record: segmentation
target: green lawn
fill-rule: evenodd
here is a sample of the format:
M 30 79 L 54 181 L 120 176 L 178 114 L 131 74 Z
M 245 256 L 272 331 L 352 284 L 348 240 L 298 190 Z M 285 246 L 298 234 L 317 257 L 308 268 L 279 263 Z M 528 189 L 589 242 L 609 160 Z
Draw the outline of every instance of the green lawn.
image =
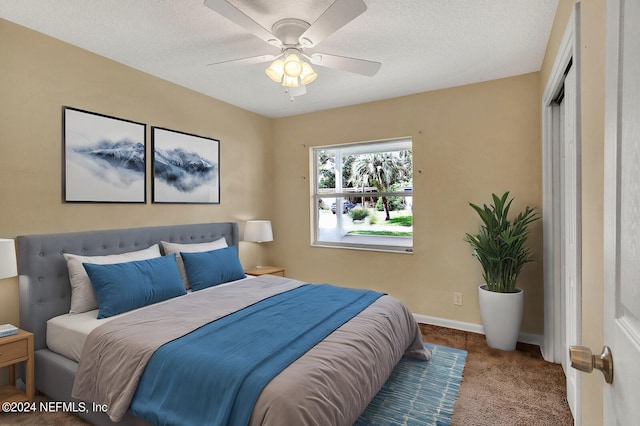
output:
M 409 227 L 412 226 L 412 216 L 410 215 L 403 215 L 405 216 L 401 216 L 391 217 L 389 221 L 385 221 L 386 224 L 392 225 L 396 225 Z
M 406 237 L 410 237 L 414 234 L 410 231 L 402 230 L 402 227 L 411 227 L 413 223 L 411 211 L 392 211 L 390 221 L 385 221 L 385 213 L 382 211 L 369 210 L 375 217 L 375 223 L 372 223 L 368 229 L 353 230 L 347 233 L 350 235 L 364 235 L 383 236 Z M 388 229 L 390 227 L 398 227 L 398 230 Z M 385 228 L 387 229 L 376 229 L 377 227 Z
M 348 232 L 348 235 L 369 235 L 386 236 L 409 237 L 413 236 L 412 232 L 394 231 L 385 231 L 379 230 L 381 231 L 371 230 L 359 230 L 353 231 Z

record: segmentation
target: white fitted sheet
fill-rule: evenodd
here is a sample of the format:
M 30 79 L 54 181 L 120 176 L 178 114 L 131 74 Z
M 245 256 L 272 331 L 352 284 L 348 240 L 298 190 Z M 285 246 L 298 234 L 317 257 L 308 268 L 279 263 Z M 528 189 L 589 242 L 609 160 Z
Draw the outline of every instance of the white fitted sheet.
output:
M 47 346 L 50 350 L 75 361 L 79 362 L 83 347 L 86 339 L 93 329 L 111 320 L 135 311 L 138 309 L 107 318 L 101 319 L 97 319 L 98 309 L 86 312 L 73 314 L 64 314 L 53 318 L 47 321 L 47 329 L 46 338 Z M 223 284 L 215 287 L 221 287 L 256 277 L 247 275 L 248 278 Z M 186 297 L 192 294 L 197 296 L 197 292 L 193 293 L 189 289 L 187 295 L 178 297 Z M 166 301 L 158 303 L 165 303 Z
M 64 314 L 53 318 L 47 321 L 47 332 L 46 339 L 48 348 L 52 351 L 78 362 L 86 339 L 90 332 L 95 328 L 117 317 L 116 316 L 103 319 L 97 319 L 98 309 L 78 314 Z

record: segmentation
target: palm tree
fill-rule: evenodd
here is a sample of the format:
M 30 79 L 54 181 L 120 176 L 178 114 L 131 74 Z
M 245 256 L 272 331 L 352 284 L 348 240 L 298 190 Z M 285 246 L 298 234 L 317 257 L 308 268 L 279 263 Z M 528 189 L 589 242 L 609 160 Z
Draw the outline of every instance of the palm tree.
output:
M 365 186 L 373 186 L 378 192 L 390 192 L 396 185 L 411 179 L 411 151 L 369 153 L 356 156 L 351 169 L 351 180 L 355 187 L 362 187 L 363 191 Z M 386 217 L 385 220 L 390 220 L 389 202 L 386 196 L 382 196 L 382 202 Z
M 335 159 L 333 154 L 325 150 L 319 151 L 317 161 L 318 172 L 319 176 L 318 187 L 321 188 L 335 188 Z
M 321 150 L 318 155 L 317 164 L 319 177 L 318 187 L 332 189 L 336 188 L 336 179 L 337 175 L 336 166 L 335 151 Z M 351 172 L 351 165 L 355 157 L 351 154 L 346 156 L 342 157 L 342 187 L 349 187 Z

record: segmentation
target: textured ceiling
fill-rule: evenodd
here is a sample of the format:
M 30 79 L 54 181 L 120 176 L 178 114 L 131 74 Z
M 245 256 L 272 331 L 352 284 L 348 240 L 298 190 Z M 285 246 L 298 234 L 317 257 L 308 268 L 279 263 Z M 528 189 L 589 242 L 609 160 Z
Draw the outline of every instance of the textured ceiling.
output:
M 313 65 L 320 77 L 307 86 L 307 93 L 291 102 L 281 86 L 268 79 L 264 72 L 265 64 L 215 68 L 206 64 L 270 53 L 277 55 L 279 51 L 203 5 L 203 0 L 0 0 L 0 17 L 109 58 L 150 74 L 262 115 L 275 118 L 372 101 L 523 74 L 540 70 L 558 0 L 365 0 L 368 10 L 323 41 L 313 51 L 382 62 L 382 68 L 373 78 Z M 334 0 L 229 0 L 237 7 L 268 30 L 275 21 L 286 17 L 302 19 L 312 24 Z

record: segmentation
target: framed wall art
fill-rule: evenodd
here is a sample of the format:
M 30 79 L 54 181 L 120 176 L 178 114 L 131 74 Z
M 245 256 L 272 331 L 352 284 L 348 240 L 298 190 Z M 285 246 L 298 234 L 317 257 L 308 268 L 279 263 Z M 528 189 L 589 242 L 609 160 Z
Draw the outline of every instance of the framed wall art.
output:
M 157 127 L 152 127 L 152 150 L 153 154 L 152 173 L 152 203 L 195 203 L 216 204 L 220 203 L 220 142 L 216 139 L 194 135 Z
M 71 202 L 138 203 L 146 203 L 146 125 L 132 121 L 69 107 L 63 107 L 63 177 L 64 201 Z

